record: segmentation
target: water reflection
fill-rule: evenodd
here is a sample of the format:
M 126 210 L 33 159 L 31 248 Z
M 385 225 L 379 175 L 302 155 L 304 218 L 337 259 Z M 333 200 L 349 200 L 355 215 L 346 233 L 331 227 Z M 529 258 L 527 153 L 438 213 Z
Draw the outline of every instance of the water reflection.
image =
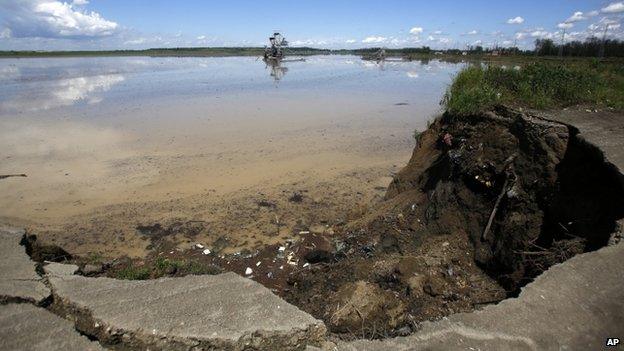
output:
M 95 104 L 101 102 L 103 98 L 100 94 L 109 90 L 115 85 L 125 80 L 124 76 L 120 74 L 104 74 L 100 75 L 87 76 L 32 83 L 28 85 L 38 85 L 31 88 L 36 89 L 34 96 L 32 91 L 28 92 L 28 87 L 23 87 L 27 90 L 9 101 L 0 103 L 0 110 L 17 110 L 36 111 L 52 109 L 72 105 L 82 101 L 91 104 Z M 13 78 L 17 78 L 15 74 Z
M 441 59 L 405 60 L 391 58 L 380 62 L 363 60 L 359 56 L 326 55 L 266 62 L 264 67 L 254 57 L 198 58 L 155 58 L 133 57 L 43 59 L 8 59 L 0 61 L 0 116 L 24 112 L 47 111 L 53 109 L 62 114 L 70 110 L 91 115 L 108 108 L 115 110 L 131 108 L 142 105 L 149 106 L 155 102 L 182 97 L 206 99 L 211 101 L 238 94 L 248 94 L 253 97 L 274 98 L 285 92 L 296 92 L 305 100 L 309 94 L 326 94 L 329 98 L 342 93 L 346 98 L 382 91 L 392 100 L 399 96 L 417 96 L 425 92 L 432 94 L 436 91 L 444 89 L 455 72 L 464 65 Z M 275 92 L 267 88 L 267 76 L 276 85 L 280 85 L 280 91 L 278 95 L 264 96 Z M 92 114 L 89 106 L 94 104 L 98 106 Z M 231 107 L 222 107 L 227 111 Z
M 265 69 L 270 67 L 270 75 L 274 80 L 275 84 L 277 85 L 281 79 L 285 76 L 288 71 L 288 67 L 282 66 L 281 60 L 267 60 L 263 61 L 266 63 Z

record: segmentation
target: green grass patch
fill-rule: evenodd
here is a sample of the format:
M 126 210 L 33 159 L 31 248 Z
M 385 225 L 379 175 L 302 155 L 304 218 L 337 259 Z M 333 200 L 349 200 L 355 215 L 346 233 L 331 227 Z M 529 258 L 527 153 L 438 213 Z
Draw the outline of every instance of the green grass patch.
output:
M 448 112 L 457 115 L 471 115 L 491 109 L 500 104 L 538 109 L 549 109 L 581 104 L 589 104 L 612 107 L 619 110 L 624 109 L 624 67 L 620 64 L 591 61 L 564 63 L 545 62 L 529 63 L 518 69 L 493 66 L 471 65 L 459 72 L 441 102 Z
M 116 279 L 133 280 L 144 280 L 150 278 L 150 270 L 146 267 L 141 267 L 129 266 L 120 270 L 116 275 Z

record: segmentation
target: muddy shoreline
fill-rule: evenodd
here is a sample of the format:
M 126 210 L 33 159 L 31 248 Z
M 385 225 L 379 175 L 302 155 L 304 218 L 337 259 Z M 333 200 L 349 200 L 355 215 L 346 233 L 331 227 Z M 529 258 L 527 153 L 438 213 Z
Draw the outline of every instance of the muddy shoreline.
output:
M 501 107 L 497 112 L 461 119 L 446 115 L 435 121 L 418 139 L 418 144 L 408 165 L 396 174 L 386 192 L 373 197 L 371 206 L 319 220 L 316 227 L 310 221 L 289 223 L 274 214 L 286 206 L 307 206 L 304 210 L 311 213 L 319 211 L 306 192 L 294 189 L 285 191 L 280 201 L 259 195 L 254 202 L 256 211 L 268 215 L 268 225 L 275 228 L 275 243 L 230 251 L 227 238 L 221 237 L 211 242 L 197 240 L 196 234 L 204 229 L 202 221 L 179 221 L 138 225 L 135 229 L 150 242 L 150 253 L 143 259 L 75 256 L 69 260 L 81 265 L 84 275 L 137 279 L 194 274 L 215 274 L 229 270 L 259 282 L 301 309 L 323 320 L 336 339 L 381 338 L 410 334 L 419 329 L 419 323 L 461 312 L 469 312 L 518 294 L 519 289 L 552 265 L 608 244 L 617 219 L 624 217 L 624 190 L 620 172 L 607 162 L 599 149 L 577 138 L 578 130 L 572 126 Z M 279 235 L 282 224 L 290 233 L 283 237 Z M 187 239 L 182 247 L 179 243 L 181 236 Z M 51 255 L 39 259 L 53 259 L 54 249 Z

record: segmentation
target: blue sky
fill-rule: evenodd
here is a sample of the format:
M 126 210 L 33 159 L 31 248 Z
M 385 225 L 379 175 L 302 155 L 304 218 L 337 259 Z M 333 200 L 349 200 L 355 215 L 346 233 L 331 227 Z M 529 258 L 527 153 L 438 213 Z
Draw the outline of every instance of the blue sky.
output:
M 468 45 L 509 46 L 515 43 L 520 47 L 531 48 L 536 38 L 561 39 L 562 30 L 566 31 L 566 40 L 583 39 L 591 35 L 601 35 L 607 25 L 610 37 L 624 38 L 621 23 L 624 16 L 624 1 L 578 0 L 464 1 L 342 0 L 261 1 L 137 0 L 0 0 L 0 50 L 25 49 L 40 50 L 63 49 L 105 49 L 198 46 L 260 46 L 266 44 L 266 37 L 275 29 L 281 30 L 294 46 L 307 46 L 329 48 L 351 48 L 376 46 L 397 47 L 416 47 L 425 45 L 435 48 L 462 48 Z

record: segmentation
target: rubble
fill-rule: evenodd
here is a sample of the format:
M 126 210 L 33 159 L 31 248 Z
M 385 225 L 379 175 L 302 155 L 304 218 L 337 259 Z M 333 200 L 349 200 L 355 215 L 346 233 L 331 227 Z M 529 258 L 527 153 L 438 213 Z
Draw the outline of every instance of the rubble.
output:
M 25 247 L 19 244 L 25 236 L 24 230 L 5 227 L 0 226 L 0 268 L 0 302 L 19 302 L 26 301 L 41 305 L 50 295 L 50 291 L 43 282 L 41 277 L 36 273 L 36 265 L 26 253 Z
M 192 276 L 139 281 L 125 281 L 106 278 L 90 278 L 76 275 L 59 277 L 51 276 L 49 281 L 54 293 L 54 309 L 74 320 L 78 329 L 106 344 L 129 347 L 134 349 L 173 350 L 194 348 L 234 350 L 253 349 L 290 349 L 303 348 L 305 344 L 319 344 L 324 338 L 326 329 L 322 322 L 303 312 L 276 296 L 260 284 L 232 273 L 216 275 Z M 201 300 L 201 308 L 197 307 Z

